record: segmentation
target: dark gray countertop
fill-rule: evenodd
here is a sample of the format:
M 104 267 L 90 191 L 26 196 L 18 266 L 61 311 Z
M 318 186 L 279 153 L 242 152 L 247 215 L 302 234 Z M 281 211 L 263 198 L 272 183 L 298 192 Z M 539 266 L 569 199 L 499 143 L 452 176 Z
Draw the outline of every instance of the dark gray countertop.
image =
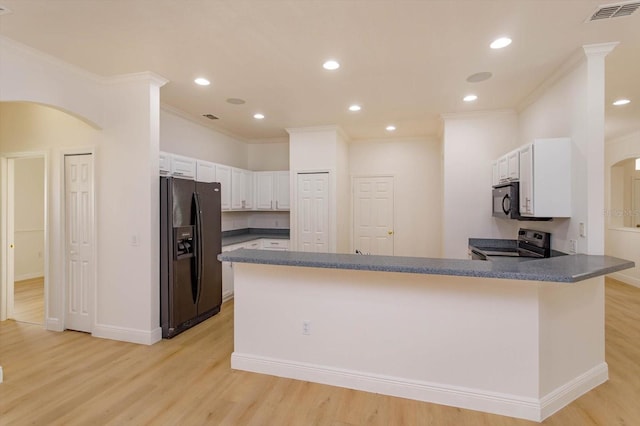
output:
M 493 261 L 385 256 L 279 251 L 251 250 L 241 249 L 220 254 L 217 259 L 224 261 L 259 264 L 374 271 L 460 276 L 487 278 L 496 278 L 571 283 L 634 267 L 634 262 L 608 256 L 587 255 L 581 254 L 523 261 Z
M 266 238 L 273 239 L 290 239 L 290 234 L 289 229 L 279 229 L 257 228 L 249 228 L 230 231 L 224 231 L 222 234 L 222 245 L 223 247 L 231 245 L 238 244 L 258 239 Z

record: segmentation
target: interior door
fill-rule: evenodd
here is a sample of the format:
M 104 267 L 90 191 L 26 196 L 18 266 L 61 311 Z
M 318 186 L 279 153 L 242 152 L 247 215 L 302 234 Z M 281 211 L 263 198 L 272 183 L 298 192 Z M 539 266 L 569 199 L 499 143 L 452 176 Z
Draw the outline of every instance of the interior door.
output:
M 393 177 L 355 177 L 353 183 L 353 204 L 354 208 L 353 215 L 354 249 L 366 254 L 383 255 L 394 255 L 394 198 L 393 194 L 394 184 Z
M 636 212 L 640 212 L 640 179 L 636 177 L 633 181 L 632 188 L 633 193 L 632 198 L 632 211 L 637 214 L 631 214 L 632 220 L 632 226 L 640 229 L 640 215 Z
M 297 205 L 298 217 L 297 221 L 298 231 L 298 250 L 308 252 L 329 252 L 329 212 L 328 197 L 329 173 L 302 173 L 297 175 Z
M 91 154 L 65 156 L 65 161 L 66 251 L 66 292 L 67 298 L 66 305 L 65 328 L 87 332 L 92 332 L 94 318 L 94 300 L 95 282 L 93 253 L 94 249 L 93 220 L 94 216 L 93 201 L 93 158 Z

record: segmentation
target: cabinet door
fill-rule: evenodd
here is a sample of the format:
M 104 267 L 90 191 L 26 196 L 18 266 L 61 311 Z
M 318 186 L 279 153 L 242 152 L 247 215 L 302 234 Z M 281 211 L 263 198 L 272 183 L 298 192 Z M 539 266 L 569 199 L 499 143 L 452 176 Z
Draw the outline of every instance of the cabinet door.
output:
M 221 210 L 231 210 L 231 167 L 217 164 L 215 166 L 216 177 L 216 181 L 221 183 Z
M 495 161 L 492 164 L 492 186 L 498 185 L 499 184 L 499 180 L 498 163 L 499 162 Z
M 519 170 L 519 151 L 517 150 L 512 152 L 507 155 L 508 163 L 508 179 L 511 181 L 519 180 L 520 175 Z
M 171 158 L 171 172 L 173 176 L 191 179 L 195 179 L 196 160 L 190 158 L 173 155 Z
M 245 176 L 242 169 L 232 168 L 231 173 L 231 209 L 236 210 L 240 210 L 244 208 L 245 194 Z
M 255 204 L 256 209 L 273 209 L 273 201 L 274 185 L 273 172 L 254 172 L 256 186 L 255 187 Z
M 247 170 L 243 170 L 244 176 L 244 187 L 245 191 L 244 196 L 244 209 L 254 209 L 254 172 Z
M 504 182 L 508 180 L 509 173 L 508 164 L 508 160 L 507 156 L 502 156 L 498 161 L 498 174 L 499 180 L 500 182 Z
M 275 207 L 276 210 L 290 210 L 290 173 L 287 171 L 280 171 L 275 173 Z
M 213 163 L 202 161 L 197 161 L 196 168 L 196 180 L 200 182 L 215 182 L 216 175 L 215 174 L 215 164 Z
M 526 215 L 530 215 L 534 213 L 533 194 L 533 145 L 530 144 L 520 149 L 519 154 L 519 168 L 520 180 L 519 191 L 520 205 L 520 214 Z

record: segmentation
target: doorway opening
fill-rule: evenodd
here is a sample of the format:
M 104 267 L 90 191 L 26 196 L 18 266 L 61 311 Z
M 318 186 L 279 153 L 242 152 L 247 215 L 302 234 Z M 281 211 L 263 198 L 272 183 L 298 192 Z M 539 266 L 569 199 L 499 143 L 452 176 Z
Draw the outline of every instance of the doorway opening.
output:
M 5 202 L 3 212 L 6 241 L 5 273 L 4 280 L 6 284 L 5 301 L 6 318 L 33 324 L 44 325 L 46 312 L 46 260 L 47 256 L 46 233 L 47 214 L 46 201 L 46 168 L 44 155 L 31 154 L 6 158 Z

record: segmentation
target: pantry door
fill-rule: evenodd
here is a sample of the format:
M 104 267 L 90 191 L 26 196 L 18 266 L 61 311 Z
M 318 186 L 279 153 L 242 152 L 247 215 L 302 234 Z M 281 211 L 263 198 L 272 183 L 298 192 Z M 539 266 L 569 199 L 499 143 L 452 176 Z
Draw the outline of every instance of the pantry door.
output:
M 66 274 L 66 303 L 65 328 L 85 332 L 92 332 L 95 312 L 95 297 L 94 232 L 93 156 L 89 154 L 81 155 L 65 155 L 65 204 L 66 216 L 65 220 Z
M 394 178 L 389 176 L 376 176 L 372 177 L 353 177 L 353 249 L 364 254 L 383 255 L 394 255 Z
M 299 173 L 297 176 L 297 210 L 298 250 L 308 252 L 329 252 L 329 200 L 328 196 L 329 178 L 329 174 L 325 172 L 323 173 Z

